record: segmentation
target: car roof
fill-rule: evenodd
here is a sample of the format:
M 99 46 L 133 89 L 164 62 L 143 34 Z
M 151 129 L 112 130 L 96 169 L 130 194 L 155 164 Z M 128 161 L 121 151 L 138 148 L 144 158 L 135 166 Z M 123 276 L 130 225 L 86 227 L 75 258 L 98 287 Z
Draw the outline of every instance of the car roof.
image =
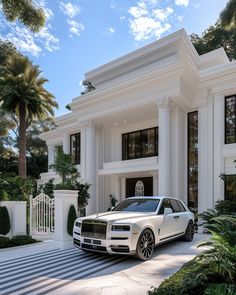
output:
M 160 196 L 133 196 L 135 197 L 130 197 L 126 199 L 143 199 L 147 198 L 152 199 L 161 199 L 166 198 L 178 200 L 180 199 L 174 197 Z

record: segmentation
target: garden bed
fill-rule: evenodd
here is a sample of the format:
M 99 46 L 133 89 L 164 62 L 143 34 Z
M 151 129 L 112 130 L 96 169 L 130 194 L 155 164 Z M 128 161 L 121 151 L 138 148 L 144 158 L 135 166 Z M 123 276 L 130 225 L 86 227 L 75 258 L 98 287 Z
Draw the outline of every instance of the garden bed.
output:
M 26 235 L 21 235 L 23 236 L 15 236 L 11 238 L 12 239 L 6 237 L 0 236 L 0 249 L 3 249 L 18 246 L 26 245 L 35 243 L 40 242 L 34 239 L 30 236 Z

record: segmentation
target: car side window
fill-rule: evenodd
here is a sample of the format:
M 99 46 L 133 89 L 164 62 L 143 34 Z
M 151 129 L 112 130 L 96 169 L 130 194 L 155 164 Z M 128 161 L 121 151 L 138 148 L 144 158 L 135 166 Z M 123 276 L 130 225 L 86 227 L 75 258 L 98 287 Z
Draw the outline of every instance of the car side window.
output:
M 171 199 L 170 201 L 173 208 L 173 212 L 181 212 L 181 208 L 179 206 L 179 202 L 177 200 Z
M 167 208 L 171 208 L 173 211 L 172 205 L 171 207 L 171 203 L 169 199 L 164 199 L 162 202 L 161 206 L 159 210 L 158 214 L 164 214 L 164 209 Z
M 180 201 L 177 201 L 180 208 L 181 212 L 186 212 L 186 210 L 183 205 Z

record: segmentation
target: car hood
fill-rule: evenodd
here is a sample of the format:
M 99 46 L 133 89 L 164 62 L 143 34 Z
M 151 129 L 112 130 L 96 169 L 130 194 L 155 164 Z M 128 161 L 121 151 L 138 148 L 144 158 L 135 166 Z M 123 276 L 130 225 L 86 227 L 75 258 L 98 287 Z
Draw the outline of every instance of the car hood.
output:
M 77 220 L 90 220 L 92 219 L 102 221 L 110 222 L 123 221 L 132 223 L 133 220 L 137 221 L 137 219 L 144 219 L 142 218 L 153 216 L 157 214 L 155 213 L 150 213 L 152 212 L 147 213 L 135 212 L 124 212 L 116 211 L 112 211 L 110 212 L 100 213 L 84 217 L 85 218 L 80 218 Z

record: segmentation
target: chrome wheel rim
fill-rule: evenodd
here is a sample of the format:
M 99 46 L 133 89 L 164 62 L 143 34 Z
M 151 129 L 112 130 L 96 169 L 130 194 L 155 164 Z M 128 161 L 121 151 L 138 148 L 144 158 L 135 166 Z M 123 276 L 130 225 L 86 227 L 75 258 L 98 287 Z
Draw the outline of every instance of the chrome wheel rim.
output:
M 145 259 L 146 259 L 150 258 L 154 250 L 154 239 L 153 235 L 151 231 L 145 231 L 142 235 L 141 239 L 140 240 L 140 249 L 141 253 Z
M 187 233 L 187 238 L 192 239 L 194 234 L 194 226 L 191 222 L 188 226 Z

